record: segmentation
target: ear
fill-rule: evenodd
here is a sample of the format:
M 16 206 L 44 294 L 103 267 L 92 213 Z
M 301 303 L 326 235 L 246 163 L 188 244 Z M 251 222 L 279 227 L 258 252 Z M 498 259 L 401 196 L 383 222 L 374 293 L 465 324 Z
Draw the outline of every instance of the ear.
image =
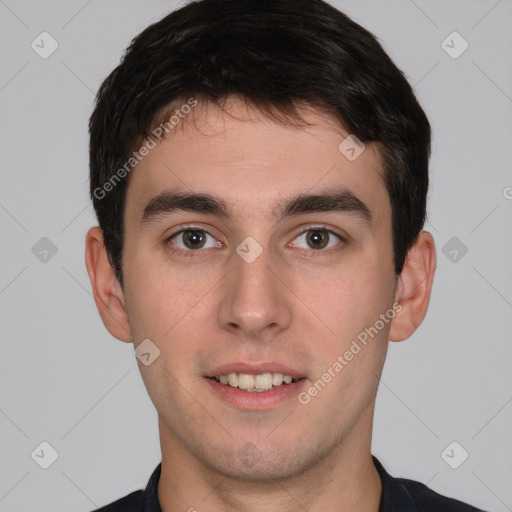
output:
M 103 234 L 101 229 L 97 226 L 92 228 L 87 232 L 85 258 L 86 265 L 93 291 L 94 299 L 100 315 L 105 326 L 112 336 L 122 341 L 128 342 L 132 341 L 131 333 L 125 308 L 124 297 L 122 290 L 116 277 L 114 269 L 110 263 L 104 244 Z
M 400 304 L 402 309 L 397 308 L 395 316 L 390 323 L 389 341 L 401 341 L 410 337 L 421 323 L 426 315 L 430 299 L 434 275 L 437 263 L 435 245 L 432 235 L 426 231 L 421 231 L 416 242 L 409 251 L 402 271 L 398 279 L 397 289 L 395 295 L 395 303 Z

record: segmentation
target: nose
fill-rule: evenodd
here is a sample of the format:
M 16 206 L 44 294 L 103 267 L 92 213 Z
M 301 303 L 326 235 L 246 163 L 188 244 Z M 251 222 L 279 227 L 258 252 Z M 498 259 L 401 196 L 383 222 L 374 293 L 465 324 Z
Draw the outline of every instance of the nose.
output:
M 244 258 L 238 254 L 234 254 L 234 266 L 223 282 L 222 296 L 218 311 L 218 320 L 222 328 L 245 338 L 261 340 L 273 337 L 280 331 L 288 328 L 292 320 L 291 294 L 285 283 L 284 266 L 279 267 L 277 261 L 272 262 L 269 250 L 264 248 L 260 255 L 253 261 Z

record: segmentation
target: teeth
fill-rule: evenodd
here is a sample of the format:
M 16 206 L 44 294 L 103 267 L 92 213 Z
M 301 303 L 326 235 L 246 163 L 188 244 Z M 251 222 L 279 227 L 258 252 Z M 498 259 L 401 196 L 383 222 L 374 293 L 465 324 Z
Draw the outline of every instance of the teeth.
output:
M 241 373 L 231 373 L 226 375 L 222 375 L 215 377 L 217 381 L 230 386 L 251 392 L 260 392 L 272 389 L 279 386 L 292 383 L 295 379 L 288 375 L 284 375 L 281 373 L 264 373 L 256 375 Z
M 238 377 L 238 387 L 245 390 L 249 389 L 253 389 L 255 386 L 255 379 L 253 375 L 248 374 L 240 373 Z
M 271 373 L 263 373 L 265 374 L 260 374 L 255 377 L 254 382 L 255 382 L 254 387 L 258 389 L 263 390 L 271 389 L 273 385 L 273 377 Z
M 272 382 L 273 386 L 279 386 L 283 383 L 284 379 L 284 378 L 283 374 L 279 373 L 275 373 L 274 375 L 273 373 L 273 380 Z
M 234 373 L 230 373 L 227 377 L 228 377 L 228 384 L 233 387 L 238 387 L 239 381 L 239 379 L 238 374 Z

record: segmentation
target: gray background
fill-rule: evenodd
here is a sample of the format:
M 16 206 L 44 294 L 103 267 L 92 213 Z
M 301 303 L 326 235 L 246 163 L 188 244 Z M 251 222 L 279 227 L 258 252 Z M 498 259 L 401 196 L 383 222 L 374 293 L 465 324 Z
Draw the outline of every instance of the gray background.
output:
M 113 339 L 104 328 L 94 304 L 84 262 L 85 231 L 96 223 L 88 196 L 87 123 L 98 86 L 115 65 L 132 37 L 178 5 L 172 1 L 35 1 L 0 0 L 1 68 L 0 72 L 1 152 L 0 218 L 2 243 L 0 257 L 0 307 L 2 334 L 0 365 L 0 511 L 88 511 L 144 486 L 160 458 L 156 414 L 139 374 L 132 346 Z M 379 37 L 387 51 L 412 82 L 431 122 L 434 134 L 428 226 L 437 243 L 438 265 L 430 308 L 425 322 L 409 341 L 391 344 L 377 401 L 373 451 L 392 474 L 420 480 L 437 491 L 493 511 L 512 510 L 512 377 L 511 373 L 512 281 L 512 178 L 510 156 L 512 129 L 512 0 L 332 1 Z M 49 32 L 60 46 L 48 59 L 42 59 L 30 46 L 43 30 Z M 454 440 L 470 454 L 458 469 L 450 468 L 440 454 Z M 30 455 L 45 440 L 58 452 L 58 459 L 45 471 Z M 455 30 L 469 43 L 469 48 L 454 60 L 440 44 Z M 44 236 L 58 249 L 44 257 Z M 452 52 L 461 49 L 461 40 L 447 40 Z M 461 459 L 461 448 L 449 452 L 452 463 Z

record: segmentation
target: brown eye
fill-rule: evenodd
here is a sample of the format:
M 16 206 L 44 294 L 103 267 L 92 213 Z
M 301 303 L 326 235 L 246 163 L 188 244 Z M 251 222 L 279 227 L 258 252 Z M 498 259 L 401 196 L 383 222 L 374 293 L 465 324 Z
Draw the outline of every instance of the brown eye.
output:
M 332 247 L 336 245 L 336 241 L 343 241 L 343 238 L 330 230 L 322 228 L 312 228 L 299 235 L 294 241 L 294 246 L 300 248 L 311 250 L 320 250 Z
M 194 230 L 194 231 L 190 230 L 182 233 L 183 237 L 182 239 L 186 247 L 193 249 L 202 248 L 205 242 L 206 238 L 203 233 L 204 232 Z
M 178 248 L 184 251 L 192 251 L 205 248 L 218 247 L 219 244 L 215 238 L 204 230 L 194 229 L 186 229 L 188 230 L 183 230 L 170 237 L 168 240 L 170 242 Z M 212 240 L 208 240 L 209 237 Z
M 307 233 L 306 239 L 309 246 L 314 249 L 323 249 L 327 244 L 329 240 L 329 233 L 325 230 L 312 230 Z

